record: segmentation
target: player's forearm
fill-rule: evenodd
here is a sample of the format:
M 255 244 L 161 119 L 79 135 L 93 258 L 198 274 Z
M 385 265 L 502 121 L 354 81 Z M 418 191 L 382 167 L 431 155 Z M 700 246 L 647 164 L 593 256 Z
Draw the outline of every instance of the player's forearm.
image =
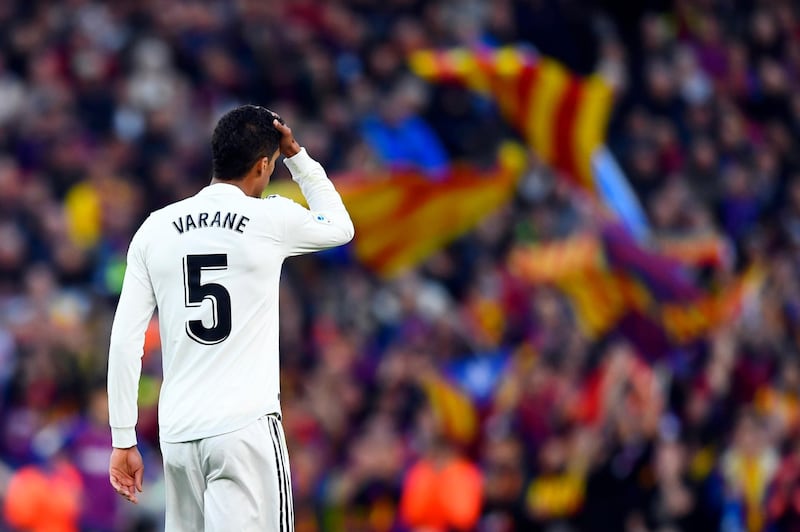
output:
M 109 413 L 109 422 L 112 433 L 112 446 L 119 448 L 126 448 L 136 444 L 135 426 L 138 418 L 137 400 L 143 350 L 142 340 L 136 341 L 136 333 L 131 326 L 131 317 L 124 306 L 124 299 L 121 298 L 112 330 L 110 345 L 107 382 Z
M 303 147 L 300 152 L 294 156 L 283 160 L 293 176 L 293 180 L 298 183 L 311 211 L 322 213 L 329 217 L 332 224 L 343 230 L 343 237 L 346 242 L 353 238 L 354 231 L 352 221 L 340 196 L 321 165 L 307 154 Z
M 137 401 L 138 397 L 138 386 L 141 370 L 141 358 L 123 350 L 115 350 L 113 346 L 109 359 L 108 380 L 109 414 L 109 422 L 112 434 L 112 446 L 118 448 L 127 448 L 137 444 L 135 429 L 138 417 Z

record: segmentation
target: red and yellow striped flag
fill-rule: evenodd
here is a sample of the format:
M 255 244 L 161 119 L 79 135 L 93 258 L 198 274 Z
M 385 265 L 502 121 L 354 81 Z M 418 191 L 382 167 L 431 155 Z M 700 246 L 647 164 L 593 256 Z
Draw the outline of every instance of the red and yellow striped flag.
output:
M 661 306 L 659 318 L 670 338 L 679 342 L 689 342 L 719 327 L 732 322 L 742 311 L 747 302 L 753 299 L 760 290 L 763 284 L 765 276 L 763 269 L 757 265 L 751 267 L 733 280 L 724 290 L 716 294 L 710 294 L 687 304 L 666 303 Z
M 453 49 L 446 51 L 423 50 L 413 53 L 409 59 L 410 68 L 422 78 L 434 82 L 456 82 L 494 97 L 506 119 L 516 128 L 536 154 L 547 164 L 563 173 L 578 184 L 590 191 L 595 190 L 591 161 L 596 149 L 604 143 L 613 97 L 613 87 L 597 74 L 583 78 L 574 74 L 555 60 L 537 55 L 532 51 L 514 47 L 505 47 L 491 50 Z
M 746 302 L 754 298 L 763 283 L 764 274 L 761 268 L 754 267 L 734 279 L 717 293 L 706 293 L 687 301 L 667 301 L 659 298 L 656 292 L 638 278 L 636 268 L 616 266 L 608 261 L 599 238 L 589 233 L 546 244 L 520 245 L 510 253 L 509 262 L 510 270 L 521 279 L 533 285 L 546 284 L 556 286 L 565 295 L 571 306 L 582 332 L 590 338 L 599 337 L 614 328 L 626 314 L 633 312 L 649 318 L 665 332 L 667 337 L 678 344 L 688 343 L 737 318 Z M 691 263 L 696 257 L 687 254 L 684 259 Z
M 476 226 L 482 219 L 509 201 L 526 164 L 524 151 L 519 145 L 507 144 L 500 149 L 497 167 L 485 171 L 470 165 L 454 165 L 444 180 L 432 181 L 419 171 L 381 172 L 371 175 L 352 173 L 332 177 L 354 222 L 356 233 L 354 244 L 355 253 L 359 260 L 381 276 L 392 277 L 419 263 L 433 253 Z M 278 194 L 305 203 L 298 188 L 292 181 L 270 185 L 265 194 Z

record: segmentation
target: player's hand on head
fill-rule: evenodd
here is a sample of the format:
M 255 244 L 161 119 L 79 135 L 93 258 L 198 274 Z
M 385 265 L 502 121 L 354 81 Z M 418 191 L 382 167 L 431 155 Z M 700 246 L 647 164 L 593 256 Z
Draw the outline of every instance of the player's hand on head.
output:
M 280 147 L 280 151 L 283 156 L 288 158 L 297 154 L 301 148 L 294 137 L 291 129 L 280 116 L 273 112 L 274 118 L 273 123 L 274 127 L 281 133 Z
M 136 446 L 126 449 L 113 448 L 111 455 L 109 469 L 109 473 L 110 483 L 116 492 L 134 504 L 138 504 L 137 492 L 143 492 L 142 486 L 144 467 L 143 460 Z

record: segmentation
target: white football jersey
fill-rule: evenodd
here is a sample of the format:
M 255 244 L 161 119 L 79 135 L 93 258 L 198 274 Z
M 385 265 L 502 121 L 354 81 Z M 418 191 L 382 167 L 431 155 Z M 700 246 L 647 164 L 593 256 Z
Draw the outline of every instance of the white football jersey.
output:
M 196 195 L 152 213 L 135 234 L 128 249 L 126 273 L 111 333 L 108 374 L 109 411 L 114 447 L 126 448 L 136 444 L 137 396 L 145 331 L 156 306 L 158 310 L 164 375 L 159 404 L 160 440 L 171 443 L 189 441 L 238 430 L 267 413 L 279 412 L 278 296 L 281 266 L 286 257 L 341 245 L 353 239 L 354 227 L 340 197 L 320 165 L 303 151 L 284 161 L 307 200 L 310 210 L 278 195 L 265 199 L 249 198 L 235 185 L 220 183 L 207 186 Z

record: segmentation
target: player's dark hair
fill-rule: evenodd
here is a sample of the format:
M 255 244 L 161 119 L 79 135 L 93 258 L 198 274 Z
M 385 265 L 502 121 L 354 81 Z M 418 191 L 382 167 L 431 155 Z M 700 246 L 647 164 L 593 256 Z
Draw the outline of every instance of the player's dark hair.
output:
M 220 118 L 212 134 L 212 165 L 214 177 L 223 180 L 237 180 L 243 178 L 258 160 L 264 157 L 271 157 L 279 147 L 281 135 L 272 122 L 278 116 L 267 108 L 251 105 L 244 105 L 230 111 Z

